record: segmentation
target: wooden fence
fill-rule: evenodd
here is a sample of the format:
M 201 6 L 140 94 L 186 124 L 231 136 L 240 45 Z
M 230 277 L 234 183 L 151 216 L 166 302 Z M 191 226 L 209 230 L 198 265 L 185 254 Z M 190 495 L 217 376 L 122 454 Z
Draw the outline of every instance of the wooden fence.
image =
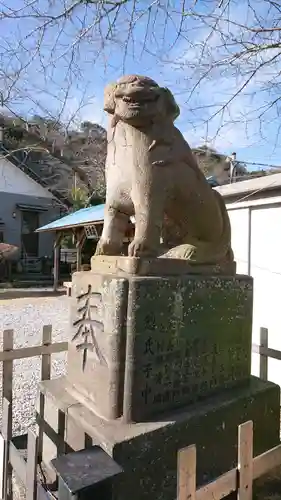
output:
M 264 380 L 268 380 L 268 358 L 276 359 L 281 361 L 281 351 L 274 349 L 268 347 L 268 328 L 260 328 L 260 344 L 252 344 L 252 352 L 260 355 L 260 362 L 259 377 Z
M 237 492 L 239 500 L 252 500 L 252 492 L 253 480 L 258 478 L 265 474 L 274 468 L 281 465 L 281 444 L 272 449 L 254 458 L 253 457 L 253 422 L 249 421 L 239 425 L 238 440 L 238 466 L 227 472 L 208 484 L 196 490 L 196 446 L 192 445 L 178 451 L 178 491 L 177 500 L 220 500 L 233 492 Z
M 13 330 L 4 330 L 3 335 L 3 347 L 0 353 L 0 362 L 3 362 L 2 389 L 3 402 L 2 407 L 2 432 L 0 436 L 0 499 L 5 500 L 12 500 L 12 473 L 14 472 L 26 488 L 26 500 L 36 500 L 37 492 L 36 478 L 37 474 L 37 464 L 41 461 L 43 430 L 39 425 L 39 432 L 37 437 L 30 429 L 24 436 L 12 437 L 12 402 L 13 374 L 13 360 L 41 356 L 41 380 L 48 380 L 51 376 L 51 354 L 67 351 L 67 342 L 52 343 L 52 326 L 43 326 L 42 344 L 34 347 L 14 348 Z M 178 458 L 178 500 L 219 500 L 234 491 L 238 491 L 240 500 L 250 500 L 252 493 L 252 481 L 281 464 L 281 445 L 274 448 L 257 457 L 253 458 L 252 454 L 253 426 L 252 422 L 247 422 L 239 426 L 238 449 L 238 466 L 210 483 L 196 490 L 196 446 L 193 445 L 179 451 Z M 261 327 L 260 334 L 260 345 L 252 344 L 252 352 L 260 354 L 260 378 L 267 380 L 268 376 L 268 357 L 281 360 L 281 352 L 268 347 L 268 330 Z M 42 417 L 44 413 L 44 397 L 41 393 L 39 404 L 39 413 Z
M 0 353 L 0 359 L 3 363 L 2 388 L 2 432 L 0 435 L 0 498 L 3 500 L 11 500 L 12 496 L 12 473 L 13 471 L 25 486 L 26 490 L 26 500 L 35 500 L 36 496 L 36 486 L 37 464 L 41 461 L 42 449 L 43 430 L 39 429 L 38 437 L 29 429 L 28 434 L 12 438 L 12 432 L 13 414 L 12 410 L 13 384 L 13 361 L 16 360 L 39 356 L 41 357 L 41 380 L 49 380 L 51 376 L 51 355 L 55 353 L 65 352 L 68 347 L 68 342 L 62 342 L 52 343 L 52 326 L 43 326 L 42 344 L 37 346 L 20 348 L 14 348 L 13 330 L 5 330 L 3 333 L 3 347 Z M 40 393 L 39 411 L 40 415 L 44 415 L 44 396 Z

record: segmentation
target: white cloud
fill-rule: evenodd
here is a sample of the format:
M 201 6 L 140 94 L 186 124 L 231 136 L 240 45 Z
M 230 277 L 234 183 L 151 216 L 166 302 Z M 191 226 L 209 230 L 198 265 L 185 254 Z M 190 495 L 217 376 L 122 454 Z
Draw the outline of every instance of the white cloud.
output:
M 107 121 L 107 117 L 105 112 L 103 109 L 103 103 L 97 100 L 93 100 L 95 101 L 90 104 L 85 106 L 81 111 L 79 115 L 81 117 L 81 121 L 90 121 L 94 123 L 96 123 L 104 127 L 105 127 Z
M 89 121 L 100 125 L 105 127 L 106 121 L 106 114 L 103 110 L 103 103 L 100 99 L 96 98 L 90 99 L 88 103 L 81 103 L 78 97 L 73 97 L 68 99 L 64 107 L 63 112 L 61 118 L 64 123 L 70 123 L 71 126 L 78 127 L 84 121 Z

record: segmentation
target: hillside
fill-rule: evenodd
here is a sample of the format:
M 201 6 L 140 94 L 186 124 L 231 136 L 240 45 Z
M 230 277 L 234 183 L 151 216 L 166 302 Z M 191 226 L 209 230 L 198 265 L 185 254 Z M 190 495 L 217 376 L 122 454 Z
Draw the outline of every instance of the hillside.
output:
M 0 124 L 4 132 L 3 145 L 19 162 L 25 164 L 38 175 L 50 190 L 55 190 L 64 201 L 71 201 L 71 192 L 74 187 L 83 188 L 89 197 L 103 199 L 105 191 L 104 169 L 106 153 L 106 131 L 101 126 L 87 122 L 81 125 L 80 130 L 65 131 L 62 125 L 44 118 L 36 117 L 28 122 L 5 114 L 0 114 Z

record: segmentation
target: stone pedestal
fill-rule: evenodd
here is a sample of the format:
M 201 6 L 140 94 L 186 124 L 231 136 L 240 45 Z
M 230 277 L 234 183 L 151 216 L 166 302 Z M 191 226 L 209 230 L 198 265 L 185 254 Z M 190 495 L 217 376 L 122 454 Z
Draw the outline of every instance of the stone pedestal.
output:
M 90 444 L 99 445 L 124 469 L 123 474 L 116 478 L 113 490 L 113 500 L 123 500 L 131 497 L 133 491 L 134 500 L 176 500 L 177 454 L 179 449 L 195 443 L 197 447 L 197 484 L 200 486 L 233 468 L 237 463 L 238 425 L 251 419 L 254 423 L 254 455 L 258 455 L 279 444 L 280 396 L 280 388 L 274 384 L 252 377 L 243 388 L 234 388 L 181 409 L 141 423 L 125 423 L 120 419 L 109 421 L 100 418 L 68 394 L 66 378 L 42 382 L 39 389 L 46 395 L 45 419 L 47 423 L 58 417 L 58 412 L 65 413 L 65 427 L 64 440 L 74 451 L 79 450 Z M 47 440 L 45 435 L 43 452 L 45 461 L 49 461 L 57 455 L 56 446 Z M 46 433 L 50 432 L 46 425 Z
M 141 262 L 107 258 L 92 260 L 92 271 L 75 273 L 73 277 L 71 332 L 69 343 L 67 375 L 59 379 L 42 383 L 40 389 L 45 395 L 45 432 L 42 458 L 48 463 L 59 452 L 65 451 L 64 444 L 75 450 L 82 449 L 88 444 L 99 445 L 124 468 L 124 474 L 115 480 L 113 500 L 123 500 L 130 497 L 133 490 L 135 500 L 174 500 L 176 495 L 177 450 L 195 442 L 198 450 L 198 482 L 202 484 L 232 467 L 236 463 L 238 425 L 250 419 L 254 421 L 255 453 L 260 453 L 277 444 L 279 439 L 279 387 L 250 376 L 251 354 L 252 303 L 253 296 L 252 278 L 245 276 L 202 275 L 182 261 L 164 276 L 165 259 Z M 152 274 L 144 277 L 143 270 Z M 157 277 L 156 269 L 163 274 Z
M 220 390 L 245 381 L 250 376 L 252 308 L 252 279 L 245 276 L 232 277 L 192 275 L 157 277 L 120 276 L 116 274 L 97 274 L 89 271 L 73 274 L 73 285 L 72 334 L 69 346 L 67 379 L 72 393 L 77 399 L 98 415 L 106 419 L 123 418 L 127 421 L 141 421 L 153 415 L 196 401 Z

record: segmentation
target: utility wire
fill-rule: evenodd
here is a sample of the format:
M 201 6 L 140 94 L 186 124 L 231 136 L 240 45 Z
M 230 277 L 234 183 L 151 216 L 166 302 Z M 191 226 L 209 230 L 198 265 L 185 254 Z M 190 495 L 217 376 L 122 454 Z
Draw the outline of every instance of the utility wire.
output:
M 251 165 L 265 167 L 280 169 L 281 171 L 281 165 L 279 166 L 270 164 L 266 164 L 257 162 L 252 162 L 240 161 L 239 159 L 238 163 L 240 164 L 241 163 L 245 165 Z

